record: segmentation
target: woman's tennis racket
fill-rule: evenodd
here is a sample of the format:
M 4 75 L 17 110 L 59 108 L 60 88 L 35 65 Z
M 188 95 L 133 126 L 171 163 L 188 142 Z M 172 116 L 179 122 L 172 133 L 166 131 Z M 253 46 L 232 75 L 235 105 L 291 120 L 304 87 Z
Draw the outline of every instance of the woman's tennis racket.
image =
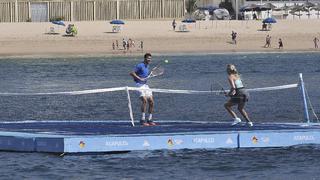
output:
M 228 92 L 225 90 L 221 84 L 222 83 L 220 83 L 217 81 L 215 81 L 217 85 L 219 85 L 221 89 L 221 90 L 216 93 L 216 95 L 221 95 L 222 94 L 226 96 L 228 96 Z M 213 91 L 213 85 L 211 85 L 211 91 Z

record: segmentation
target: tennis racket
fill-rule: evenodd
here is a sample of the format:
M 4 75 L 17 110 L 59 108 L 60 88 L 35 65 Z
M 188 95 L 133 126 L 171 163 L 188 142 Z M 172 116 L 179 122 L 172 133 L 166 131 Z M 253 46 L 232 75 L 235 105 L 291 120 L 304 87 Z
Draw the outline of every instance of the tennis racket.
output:
M 163 74 L 164 73 L 164 69 L 160 64 L 158 65 L 152 69 L 150 73 L 147 78 L 147 79 L 159 76 Z
M 221 84 L 222 83 L 216 82 L 219 86 L 220 86 L 221 90 L 215 94 L 220 95 L 222 94 L 226 96 L 228 96 L 228 94 L 226 90 L 225 90 Z M 211 91 L 213 91 L 213 85 L 211 85 Z

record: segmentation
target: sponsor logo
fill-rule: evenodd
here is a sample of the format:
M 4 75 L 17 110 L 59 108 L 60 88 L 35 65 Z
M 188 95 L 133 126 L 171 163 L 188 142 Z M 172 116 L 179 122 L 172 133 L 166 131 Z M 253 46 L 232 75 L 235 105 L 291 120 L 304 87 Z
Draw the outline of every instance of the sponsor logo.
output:
M 233 144 L 233 140 L 229 137 L 226 141 L 226 144 Z
M 170 137 L 170 140 L 169 138 L 167 142 L 168 146 L 170 146 L 170 147 L 174 145 L 174 143 L 172 139 Z
M 177 140 L 174 140 L 175 144 L 180 145 L 183 143 L 183 140 L 179 139 L 175 139 Z
M 84 141 L 80 141 L 79 143 L 79 147 L 82 148 L 86 147 L 85 146 L 85 142 Z
M 148 141 L 146 140 L 144 140 L 143 147 L 149 147 L 150 145 Z
M 116 147 L 123 146 L 128 146 L 129 145 L 127 141 L 106 141 L 105 145 L 108 146 Z
M 252 141 L 254 144 L 258 143 L 258 138 L 255 136 L 252 137 Z
M 315 137 L 311 135 L 296 135 L 298 136 L 294 136 L 293 140 L 296 141 L 314 141 L 315 139 Z
M 271 142 L 270 141 L 270 138 L 268 137 L 262 137 L 262 142 L 267 143 Z
M 201 137 L 199 138 L 195 138 L 191 141 L 194 143 L 201 144 L 211 144 L 215 142 L 215 140 L 212 136 L 212 138 L 205 138 Z

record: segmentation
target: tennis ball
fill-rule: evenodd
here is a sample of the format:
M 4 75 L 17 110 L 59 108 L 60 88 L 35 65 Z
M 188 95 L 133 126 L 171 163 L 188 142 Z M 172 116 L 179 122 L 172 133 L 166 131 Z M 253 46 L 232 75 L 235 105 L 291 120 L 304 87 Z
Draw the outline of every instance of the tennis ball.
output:
M 163 61 L 166 63 L 169 63 L 169 61 L 167 60 Z

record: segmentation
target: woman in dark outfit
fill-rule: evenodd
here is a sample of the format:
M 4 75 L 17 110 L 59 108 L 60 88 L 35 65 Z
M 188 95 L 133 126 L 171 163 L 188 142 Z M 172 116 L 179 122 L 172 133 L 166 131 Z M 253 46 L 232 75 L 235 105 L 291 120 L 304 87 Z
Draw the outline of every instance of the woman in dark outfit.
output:
M 229 94 L 228 92 L 228 96 L 230 96 L 230 99 L 224 105 L 227 110 L 231 115 L 233 117 L 234 121 L 231 125 L 235 125 L 241 122 L 241 119 L 237 117 L 237 116 L 233 110 L 232 111 L 232 106 L 237 105 L 238 105 L 238 109 L 241 114 L 245 119 L 247 121 L 247 125 L 252 128 L 253 124 L 252 122 L 249 118 L 247 113 L 244 109 L 246 102 L 248 102 L 249 95 L 244 86 L 241 79 L 239 74 L 234 64 L 228 64 L 227 66 L 228 80 L 231 88 Z

